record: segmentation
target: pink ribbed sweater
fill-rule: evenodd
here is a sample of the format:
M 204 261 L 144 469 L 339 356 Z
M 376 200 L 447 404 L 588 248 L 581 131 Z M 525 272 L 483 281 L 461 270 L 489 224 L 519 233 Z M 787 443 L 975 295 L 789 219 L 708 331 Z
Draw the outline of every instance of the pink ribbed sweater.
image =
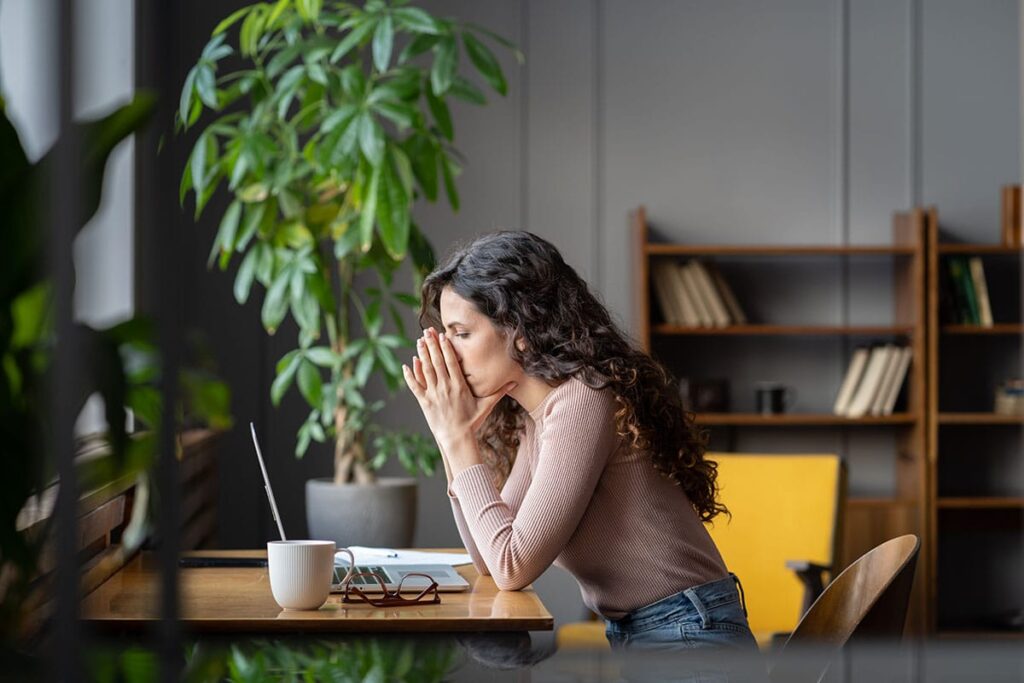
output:
M 610 389 L 596 391 L 574 377 L 552 390 L 528 416 L 512 470 L 499 495 L 486 464 L 469 467 L 454 477 L 449 490 L 453 512 L 460 535 L 479 572 L 491 575 L 501 590 L 517 590 L 529 585 L 553 563 L 571 572 L 579 583 L 584 604 L 606 617 L 616 618 L 687 588 L 727 576 L 726 565 L 683 490 L 656 471 L 648 456 L 629 450 L 615 431 L 616 404 Z

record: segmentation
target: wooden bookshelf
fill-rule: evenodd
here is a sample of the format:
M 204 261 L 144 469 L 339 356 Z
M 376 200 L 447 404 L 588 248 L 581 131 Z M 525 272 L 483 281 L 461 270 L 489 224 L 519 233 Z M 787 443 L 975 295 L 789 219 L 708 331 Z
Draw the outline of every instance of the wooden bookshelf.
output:
M 839 416 L 829 413 L 816 414 L 806 413 L 791 413 L 776 415 L 764 415 L 756 413 L 725 413 L 696 413 L 696 422 L 701 425 L 711 426 L 796 427 L 870 426 L 889 425 L 912 425 L 917 418 L 911 413 L 897 413 L 890 415 L 853 418 Z
M 938 425 L 1024 425 L 1024 416 L 1018 415 L 1008 415 L 992 413 L 977 412 L 979 413 L 938 413 L 937 418 Z
M 1010 246 L 999 244 L 943 243 L 939 243 L 936 250 L 938 254 L 945 255 L 1016 255 L 1024 253 L 1024 247 L 1018 246 Z
M 841 256 L 900 255 L 911 256 L 916 253 L 914 246 L 909 244 L 901 245 L 791 245 L 688 245 L 657 243 L 648 243 L 642 248 L 647 255 L 684 256 L 738 256 L 763 257 L 820 256 Z
M 893 430 L 894 441 L 893 466 L 895 483 L 893 495 L 869 498 L 848 496 L 839 562 L 841 568 L 884 541 L 901 534 L 914 533 L 926 541 L 927 503 L 925 353 L 927 328 L 925 314 L 925 214 L 920 209 L 893 215 L 892 243 L 876 245 L 712 245 L 676 244 L 652 241 L 645 209 L 639 206 L 631 215 L 634 308 L 634 328 L 644 349 L 650 353 L 655 340 L 661 349 L 676 339 L 687 339 L 687 354 L 696 355 L 714 352 L 714 341 L 727 337 L 762 339 L 792 337 L 823 340 L 800 343 L 826 343 L 829 339 L 866 337 L 898 339 L 912 348 L 913 360 L 905 381 L 903 407 L 894 415 L 848 418 L 831 414 L 831 403 L 817 412 L 768 415 L 740 412 L 698 413 L 695 420 L 713 432 L 763 428 L 805 430 L 842 430 L 869 428 Z M 652 263 L 657 259 L 728 259 L 735 269 L 766 262 L 787 262 L 796 257 L 809 259 L 826 258 L 825 263 L 864 258 L 886 258 L 891 262 L 893 302 L 891 321 L 872 325 L 792 324 L 771 321 L 719 327 L 686 327 L 666 324 L 656 314 L 651 276 Z M 907 632 L 919 632 L 928 619 L 924 586 L 915 588 Z M 772 348 L 772 353 L 800 353 L 784 345 Z M 671 358 L 660 358 L 673 372 L 680 373 Z
M 960 325 L 946 324 L 941 326 L 941 332 L 945 334 L 993 335 L 1020 335 L 1024 334 L 1024 324 L 1018 323 L 999 323 L 988 327 L 977 325 Z
M 731 325 L 720 327 L 692 327 L 664 324 L 656 324 L 651 327 L 651 333 L 657 335 L 742 336 L 904 336 L 912 334 L 915 329 L 910 325 L 887 326 L 883 325 L 840 326 L 830 325 L 793 325 L 759 324 Z
M 1024 334 L 1024 323 L 996 319 L 992 326 L 949 324 L 942 319 L 940 282 L 947 256 L 983 257 L 987 276 L 991 265 L 1002 264 L 1008 268 L 1004 273 L 1020 282 L 1020 265 L 1014 261 L 1024 254 L 1021 247 L 987 244 L 940 242 L 939 215 L 935 208 L 926 209 L 927 223 L 927 323 L 928 525 L 929 542 L 924 545 L 925 577 L 929 603 L 934 605 L 928 625 L 931 632 L 944 639 L 1024 638 L 1022 632 L 994 630 L 982 625 L 993 616 L 985 613 L 1010 592 L 998 583 L 1006 573 L 987 574 L 984 567 L 1002 563 L 1006 535 L 1017 537 L 1024 519 L 1024 492 L 1007 491 L 1000 482 L 999 492 L 976 491 L 980 483 L 972 481 L 965 491 L 943 493 L 940 484 L 957 480 L 958 467 L 964 467 L 961 448 L 965 442 L 983 450 L 986 437 L 994 444 L 1013 449 L 1009 454 L 996 451 L 978 453 L 988 463 L 1021 454 L 1020 437 L 1011 430 L 1024 424 L 1024 416 L 991 413 L 991 405 L 980 405 L 959 398 L 975 387 L 957 384 L 958 396 L 943 396 L 943 385 L 951 392 L 950 377 L 961 383 L 966 376 L 988 385 L 987 376 L 1007 367 L 997 355 L 1015 347 L 1019 356 L 1020 342 L 1011 340 Z M 977 614 L 962 614 L 963 604 L 990 603 L 977 609 Z M 965 585 L 977 591 L 971 600 L 964 600 L 963 589 Z M 970 555 L 958 560 L 969 545 Z M 989 291 L 990 297 L 1001 295 L 999 290 Z M 943 353 L 955 342 L 955 352 Z M 970 396 L 981 396 L 987 393 L 975 390 Z M 1007 603 L 1006 609 L 1022 607 Z
M 1024 508 L 1024 497 L 941 497 L 937 498 L 937 507 L 944 509 L 1007 509 Z

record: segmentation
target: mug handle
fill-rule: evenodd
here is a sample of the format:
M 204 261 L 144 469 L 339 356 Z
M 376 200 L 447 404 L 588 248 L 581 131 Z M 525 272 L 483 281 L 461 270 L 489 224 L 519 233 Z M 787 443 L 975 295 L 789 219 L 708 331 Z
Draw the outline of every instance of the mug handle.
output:
M 785 412 L 789 412 L 792 406 L 795 404 L 797 393 L 795 389 L 791 387 L 786 387 L 784 393 L 784 400 L 783 400 Z
M 336 552 L 346 552 L 349 558 L 349 569 L 345 576 L 339 583 L 346 584 L 355 572 L 354 555 L 350 549 L 346 547 L 338 548 Z

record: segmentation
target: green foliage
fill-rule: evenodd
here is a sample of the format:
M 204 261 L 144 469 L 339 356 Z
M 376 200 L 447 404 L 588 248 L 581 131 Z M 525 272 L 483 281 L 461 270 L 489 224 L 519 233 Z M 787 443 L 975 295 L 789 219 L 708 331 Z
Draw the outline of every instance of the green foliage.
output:
M 338 683 L 361 683 L 367 681 L 433 683 L 443 681 L 460 663 L 459 651 L 453 640 L 440 638 L 408 638 L 362 637 L 335 641 L 323 640 L 312 641 L 254 639 L 227 644 L 195 642 L 186 646 L 181 680 L 193 683 L 229 681 L 233 683 L 252 683 L 268 681 L 334 681 Z M 89 679 L 102 682 L 155 680 L 160 664 L 158 654 L 153 650 L 134 646 L 126 649 L 102 647 L 89 651 L 87 663 Z
M 0 633 L 6 638 L 17 634 L 21 607 L 28 592 L 45 535 L 30 538 L 17 530 L 17 516 L 28 499 L 52 480 L 56 469 L 45 448 L 51 402 L 46 377 L 54 344 L 52 316 L 52 289 L 45 276 L 47 259 L 46 228 L 44 221 L 45 191 L 55 163 L 52 151 L 37 163 L 29 163 L 16 130 L 7 117 L 0 98 L 0 213 L 5 221 L 0 236 L 0 441 L 3 445 L 4 474 L 0 488 L 0 573 L 5 576 L 0 612 Z M 112 428 L 109 435 L 113 463 L 121 469 L 128 459 L 128 440 L 124 430 L 124 396 L 125 380 L 115 343 L 105 332 L 81 326 L 79 330 L 86 370 L 78 383 L 65 382 L 60 388 L 79 409 L 89 395 L 98 390 L 103 395 Z M 82 145 L 81 168 L 83 225 L 96 211 L 100 202 L 103 171 L 112 148 L 149 118 L 154 105 L 152 97 L 142 93 L 132 102 L 100 120 L 77 125 Z
M 45 216 L 46 193 L 55 157 L 52 151 L 36 164 L 29 163 L 13 125 L 6 116 L 0 98 L 0 213 L 5 219 L 0 236 L 0 438 L 5 476 L 0 480 L 0 575 L 5 576 L 0 592 L 0 637 L 5 640 L 17 636 L 22 606 L 35 573 L 45 533 L 30 537 L 17 529 L 17 517 L 28 499 L 55 480 L 54 460 L 46 448 L 52 398 L 47 376 L 55 344 L 52 286 L 46 276 L 47 249 Z M 78 485 L 84 491 L 120 477 L 142 475 L 152 463 L 155 435 L 131 440 L 125 431 L 126 408 L 130 408 L 153 429 L 159 427 L 160 395 L 155 385 L 159 378 L 159 364 L 149 323 L 137 318 L 104 330 L 78 324 L 81 346 L 77 351 L 83 371 L 79 382 L 61 381 L 59 387 L 77 414 L 91 394 L 99 392 L 105 402 L 108 454 L 78 466 Z M 82 147 L 79 176 L 82 180 L 81 229 L 95 213 L 101 201 L 103 172 L 110 154 L 120 141 L 143 126 L 155 107 L 153 97 L 145 93 L 102 119 L 77 125 Z M 225 426 L 229 420 L 227 388 L 198 366 L 182 374 L 184 401 L 178 415 L 186 411 L 214 426 Z
M 374 471 L 395 454 L 410 471 L 432 472 L 440 455 L 429 440 L 371 430 L 371 415 L 384 405 L 364 400 L 368 381 L 378 372 L 391 392 L 403 383 L 399 353 L 414 346 L 403 326 L 402 313 L 418 306 L 418 298 L 395 285 L 394 275 L 403 262 L 411 264 L 413 292 L 434 265 L 434 250 L 411 216 L 412 205 L 420 198 L 436 202 L 441 182 L 453 210 L 460 205 L 455 181 L 461 171 L 453 144 L 455 133 L 447 100 L 450 95 L 476 105 L 486 103 L 483 93 L 458 70 L 461 44 L 471 64 L 491 88 L 504 96 L 508 88 L 498 60 L 484 41 L 495 41 L 523 57 L 508 41 L 480 27 L 439 18 L 401 1 L 368 0 L 364 5 L 314 0 L 280 0 L 244 6 L 220 22 L 184 82 L 176 118 L 179 131 L 195 130 L 195 140 L 179 186 L 182 203 L 191 191 L 197 220 L 220 187 L 231 197 L 212 243 L 209 261 L 225 271 L 236 256 L 240 259 L 232 289 L 238 303 L 246 303 L 257 285 L 264 289 L 260 320 L 269 334 L 274 334 L 290 314 L 299 328 L 297 347 L 281 357 L 270 393 L 275 406 L 295 386 L 311 410 L 298 433 L 296 454 L 301 456 L 312 442 L 338 438 L 357 445 L 371 438 L 376 452 L 359 464 Z M 363 287 L 368 270 L 376 274 L 378 287 Z

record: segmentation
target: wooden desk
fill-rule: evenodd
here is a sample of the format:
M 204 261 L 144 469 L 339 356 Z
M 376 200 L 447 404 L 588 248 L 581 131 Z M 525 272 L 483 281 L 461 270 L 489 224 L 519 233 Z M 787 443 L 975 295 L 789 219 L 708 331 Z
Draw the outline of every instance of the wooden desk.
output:
M 324 632 L 400 632 L 407 633 L 553 630 L 553 619 L 531 587 L 520 591 L 499 591 L 491 577 L 480 575 L 470 563 L 456 568 L 472 587 L 465 593 L 441 593 L 441 604 L 384 608 L 374 607 L 368 604 L 342 603 L 340 594 L 332 594 L 319 610 L 307 611 L 282 610 L 272 599 L 267 568 L 179 568 L 180 620 L 185 629 L 197 632 L 311 631 Z M 85 622 L 102 630 L 140 630 L 159 620 L 159 565 L 154 553 L 141 554 L 83 599 L 80 618 Z M 195 551 L 188 555 L 266 557 L 266 550 L 221 551 Z M 462 552 L 460 548 L 442 552 Z

